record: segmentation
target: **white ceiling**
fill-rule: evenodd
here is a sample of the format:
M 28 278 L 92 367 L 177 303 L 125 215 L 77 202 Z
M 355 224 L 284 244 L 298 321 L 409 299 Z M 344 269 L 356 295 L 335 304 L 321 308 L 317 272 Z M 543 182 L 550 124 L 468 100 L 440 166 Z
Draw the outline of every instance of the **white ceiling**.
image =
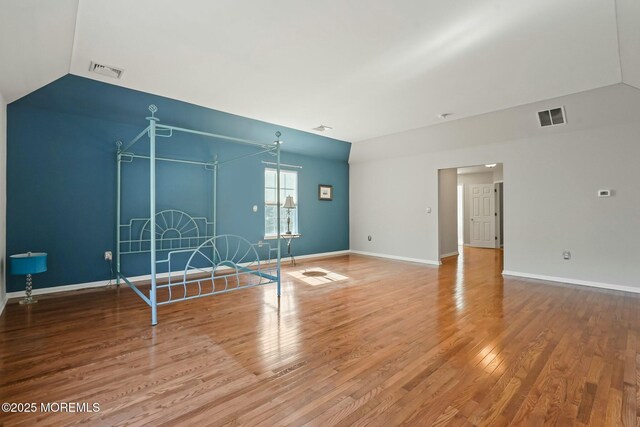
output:
M 624 74 L 630 76 L 629 84 L 640 83 L 640 59 L 635 51 L 640 44 L 640 11 L 635 0 L 607 0 L 497 0 L 444 2 L 429 0 L 366 0 L 302 2 L 298 0 L 246 1 L 234 0 L 140 0 L 80 1 L 75 19 L 76 0 L 0 0 L 0 72 L 0 90 L 10 102 L 67 72 L 232 113 L 309 131 L 322 123 L 335 128 L 324 135 L 354 142 L 436 123 L 438 113 L 454 113 L 448 121 L 622 82 Z M 87 72 L 91 60 L 126 69 L 123 80 L 113 80 Z M 632 69 L 623 73 L 621 61 Z
M 622 77 L 624 83 L 640 88 L 640 1 L 636 0 L 616 0 L 616 6 L 618 22 L 619 37 L 620 57 L 622 69 Z
M 77 12 L 78 0 L 0 0 L 0 91 L 7 102 L 11 102 L 69 73 Z

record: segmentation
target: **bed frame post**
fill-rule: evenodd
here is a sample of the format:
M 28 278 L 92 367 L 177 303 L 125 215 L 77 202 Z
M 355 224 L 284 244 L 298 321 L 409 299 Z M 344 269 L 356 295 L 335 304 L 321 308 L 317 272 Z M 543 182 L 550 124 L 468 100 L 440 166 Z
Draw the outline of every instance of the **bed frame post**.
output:
M 156 269 L 157 265 L 156 260 L 157 256 L 156 251 L 156 176 L 155 172 L 156 162 L 156 122 L 159 120 L 154 115 L 157 110 L 156 105 L 150 105 L 151 117 L 147 117 L 149 124 L 150 156 L 150 238 L 150 264 L 151 284 L 150 297 L 152 316 L 151 323 L 154 327 L 157 323 L 157 296 Z
M 116 245 L 115 249 L 116 261 L 116 286 L 120 286 L 120 281 L 121 257 L 120 252 L 121 232 L 120 228 L 121 216 L 121 161 L 122 159 L 121 154 L 122 144 L 121 140 L 116 142 L 117 150 L 117 196 L 116 219 Z
M 218 170 L 218 159 L 216 154 L 214 162 L 213 179 L 213 210 L 212 214 L 213 224 L 213 237 L 217 236 L 217 192 Z
M 280 211 L 281 207 L 280 190 L 281 185 L 280 180 L 280 172 L 281 168 L 280 163 L 280 147 L 281 143 L 280 139 L 281 133 L 276 131 L 277 140 L 276 141 L 277 174 L 277 297 L 280 298 L 281 294 L 281 218 Z
M 217 236 L 217 194 L 218 162 L 218 158 L 217 153 L 214 158 L 214 163 L 212 185 L 213 189 L 212 190 L 212 235 L 213 237 Z M 212 245 L 211 252 L 211 258 L 215 264 L 216 260 L 216 251 L 215 240 Z M 212 285 L 215 287 L 215 280 L 213 277 L 215 274 L 215 266 L 212 271 Z

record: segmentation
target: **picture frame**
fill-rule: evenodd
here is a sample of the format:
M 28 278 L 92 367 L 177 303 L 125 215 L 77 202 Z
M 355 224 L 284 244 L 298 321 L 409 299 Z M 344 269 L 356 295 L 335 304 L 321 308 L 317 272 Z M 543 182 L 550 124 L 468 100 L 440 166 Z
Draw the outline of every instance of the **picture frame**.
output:
M 331 185 L 319 184 L 318 189 L 318 196 L 319 200 L 324 201 L 332 201 L 333 199 L 333 186 Z

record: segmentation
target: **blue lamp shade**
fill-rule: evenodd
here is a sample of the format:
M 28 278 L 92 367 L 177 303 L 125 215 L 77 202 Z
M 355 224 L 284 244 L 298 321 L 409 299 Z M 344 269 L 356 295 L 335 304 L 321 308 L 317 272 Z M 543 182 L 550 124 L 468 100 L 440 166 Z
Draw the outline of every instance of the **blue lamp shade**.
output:
M 41 273 L 47 271 L 47 253 L 36 253 L 28 252 L 30 253 L 19 254 L 10 256 L 10 272 L 14 275 L 23 275 Z

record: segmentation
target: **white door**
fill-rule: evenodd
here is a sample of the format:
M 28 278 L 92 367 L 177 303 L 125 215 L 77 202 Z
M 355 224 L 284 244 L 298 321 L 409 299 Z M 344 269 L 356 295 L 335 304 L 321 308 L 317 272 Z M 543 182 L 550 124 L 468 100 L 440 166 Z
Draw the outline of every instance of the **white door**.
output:
M 495 248 L 495 196 L 493 184 L 472 184 L 469 186 L 470 208 L 470 245 L 476 247 Z

